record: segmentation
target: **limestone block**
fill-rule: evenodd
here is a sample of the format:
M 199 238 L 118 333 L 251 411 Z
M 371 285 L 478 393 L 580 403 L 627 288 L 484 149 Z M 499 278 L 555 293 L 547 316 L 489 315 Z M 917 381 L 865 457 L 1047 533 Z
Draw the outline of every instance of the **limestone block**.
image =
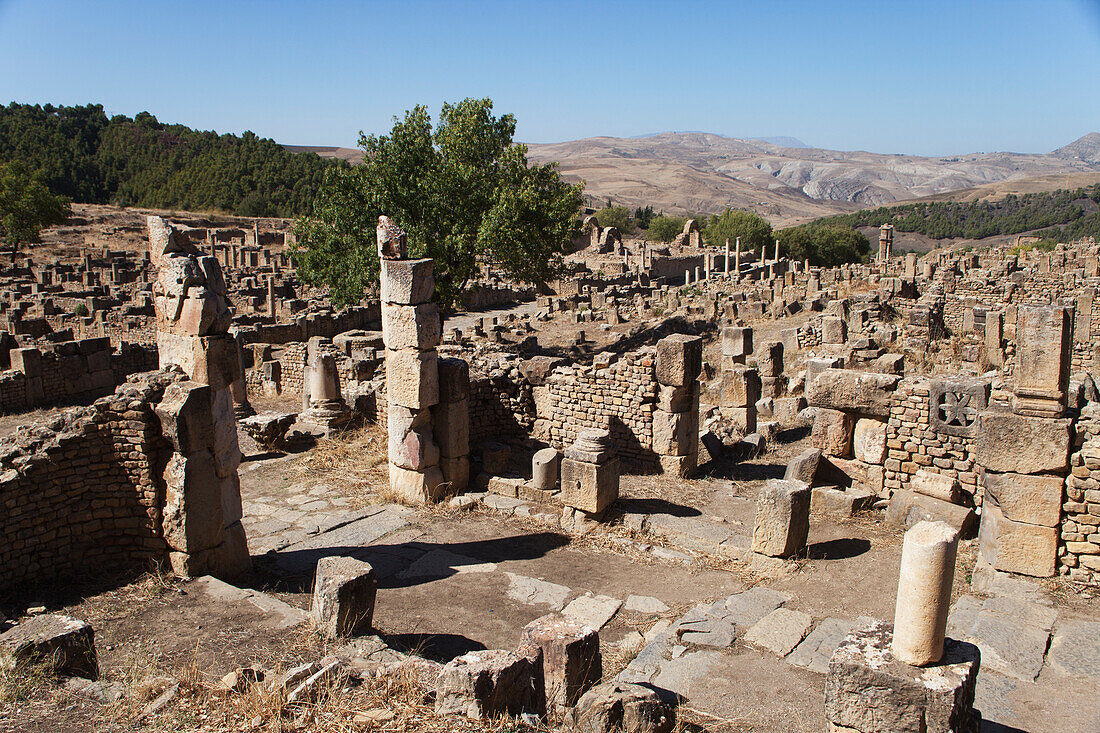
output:
M 723 327 L 721 331 L 721 355 L 727 357 L 731 357 L 735 363 L 744 363 L 746 357 L 753 353 L 753 329 L 749 327 Z
M 675 707 L 664 701 L 654 689 L 645 685 L 611 681 L 590 689 L 578 701 L 574 715 L 575 721 L 575 730 L 585 733 L 671 733 L 675 725 Z
M 388 451 L 390 463 L 403 468 L 415 471 L 424 471 L 427 467 L 438 465 L 441 452 L 433 438 L 432 429 L 432 418 L 430 410 L 414 410 L 389 402 L 387 411 Z
M 811 493 L 808 485 L 804 482 L 772 479 L 766 482 L 759 492 L 751 548 L 753 552 L 774 557 L 790 557 L 805 549 L 808 535 Z
M 423 409 L 439 403 L 438 371 L 437 366 L 438 357 L 436 351 L 425 351 L 407 350 L 395 351 L 386 349 L 386 388 L 388 401 L 413 409 Z
M 680 386 L 658 385 L 657 409 L 675 413 L 688 411 L 697 404 L 698 392 L 698 383 L 686 386 Z
M 592 628 L 573 618 L 557 613 L 552 613 L 528 623 L 522 630 L 519 653 L 533 660 L 537 659 L 541 665 L 545 694 L 545 707 L 548 712 L 562 712 L 568 707 L 573 707 L 584 693 L 599 681 L 602 675 L 602 661 L 598 632 Z
M 66 615 L 44 614 L 29 618 L 18 625 L 0 634 L 0 667 L 8 667 L 22 670 L 31 667 L 41 668 L 48 674 L 58 676 L 76 676 L 95 680 L 99 676 L 93 629 L 87 622 Z
M 958 503 L 961 497 L 961 486 L 956 478 L 927 470 L 921 469 L 916 472 L 908 483 L 906 488 L 916 493 L 935 498 L 945 502 Z
M 439 466 L 431 466 L 420 472 L 403 468 L 389 463 L 389 480 L 391 492 L 399 499 L 411 505 L 433 503 L 443 498 L 444 491 L 448 488 L 444 481 L 443 473 Z
M 696 380 L 702 367 L 702 339 L 697 336 L 689 336 L 681 334 L 673 334 L 658 341 L 656 349 L 656 376 L 660 384 L 671 386 L 686 386 Z
M 9 350 L 10 360 L 12 369 L 23 373 L 26 377 L 31 378 L 41 377 L 41 353 L 37 348 L 31 347 L 25 348 L 17 348 Z
M 438 305 L 432 302 L 422 303 L 418 305 L 401 305 L 383 302 L 381 308 L 383 334 L 386 348 L 395 350 L 406 349 L 418 349 L 422 350 L 433 349 L 439 344 L 442 334 L 442 324 Z
M 620 474 L 618 458 L 613 458 L 601 464 L 583 462 L 566 458 L 561 461 L 561 492 L 560 501 L 565 505 L 592 514 L 599 514 L 618 499 Z
M 830 659 L 825 685 L 825 716 L 832 731 L 867 733 L 895 733 L 903 731 L 914 733 L 968 733 L 976 722 L 973 706 L 977 674 L 980 666 L 980 652 L 973 644 L 948 639 L 940 663 L 926 667 L 915 667 L 894 659 L 889 651 L 894 637 L 892 625 L 879 621 L 871 625 L 851 632 L 837 648 Z
M 759 373 L 762 379 L 769 377 L 780 377 L 784 369 L 783 353 L 784 349 L 781 341 L 773 341 L 761 344 L 755 355 Z
M 348 557 L 321 557 L 316 566 L 312 599 L 311 614 L 323 636 L 330 639 L 351 636 L 366 632 L 371 628 L 378 585 L 373 568 L 367 563 Z
M 698 451 L 696 450 L 687 455 L 681 456 L 662 455 L 657 457 L 661 467 L 662 473 L 677 476 L 683 478 L 691 477 L 695 472 L 698 466 Z
M 832 409 L 821 408 L 816 411 L 811 436 L 812 445 L 826 455 L 835 456 L 843 458 L 851 455 L 852 448 L 853 421 L 851 416 L 847 413 Z
M 440 458 L 440 466 L 446 486 L 442 487 L 445 493 L 459 494 L 463 492 L 469 487 L 470 479 L 470 464 L 467 455 L 456 458 Z
M 985 503 L 991 502 L 1000 508 L 1005 517 L 1013 521 L 1053 527 L 1058 525 L 1061 517 L 1061 509 L 1063 490 L 1063 480 L 1057 476 L 1038 476 L 1013 473 L 996 473 L 989 471 L 984 474 Z
M 804 451 L 788 462 L 784 476 L 784 481 L 800 481 L 812 487 L 822 455 L 822 450 L 811 448 Z
M 467 398 L 469 393 L 469 365 L 464 359 L 450 357 L 438 359 L 439 401 L 443 403 L 458 402 Z
M 863 415 L 884 418 L 889 418 L 891 398 L 900 380 L 897 375 L 891 375 L 842 369 L 830 368 L 824 370 L 811 381 L 807 374 L 807 402 L 812 406 L 857 413 Z
M 977 519 L 972 509 L 939 499 L 907 490 L 895 490 L 890 500 L 884 519 L 885 524 L 895 528 L 906 529 L 921 521 L 943 521 L 958 531 L 961 537 L 970 538 L 974 536 Z
M 804 363 L 806 371 L 804 382 L 808 393 L 810 385 L 824 370 L 831 368 L 843 368 L 843 360 L 836 358 L 813 358 L 811 359 L 806 359 Z
M 241 362 L 238 356 L 238 346 L 234 337 L 228 334 L 205 336 L 184 335 L 157 331 L 157 342 L 160 367 L 179 366 L 193 381 L 209 385 L 215 390 L 226 389 L 241 376 Z
M 380 275 L 380 298 L 382 302 L 406 305 L 416 305 L 428 302 L 434 293 L 434 259 L 408 259 L 402 260 L 382 259 Z
M 802 424 L 799 418 L 801 411 L 807 407 L 805 398 L 801 396 L 795 397 L 778 397 L 773 400 L 773 415 L 774 419 L 784 426 L 789 426 L 797 424 Z
M 162 524 L 164 537 L 171 549 L 191 554 L 214 547 L 221 543 L 225 525 L 222 498 L 222 486 L 216 475 L 212 451 L 200 451 L 186 457 L 174 453 L 166 465 L 163 474 L 166 490 Z
M 886 443 L 886 422 L 870 418 L 863 418 L 856 421 L 853 434 L 853 451 L 856 459 L 873 465 L 882 465 L 885 460 L 887 452 Z
M 662 410 L 653 410 L 653 440 L 652 445 L 653 451 L 659 455 L 686 455 L 691 452 L 698 439 L 698 412 L 690 412 L 670 413 Z
M 847 340 L 847 324 L 843 319 L 833 316 L 827 316 L 822 318 L 821 327 L 821 340 L 823 344 L 844 344 Z
M 213 390 L 211 409 L 213 429 L 213 452 L 216 475 L 220 478 L 235 476 L 243 455 L 239 447 L 236 419 L 231 389 Z
M 441 402 L 430 409 L 433 434 L 441 455 L 448 458 L 458 458 L 469 454 L 469 432 L 470 426 L 468 402 L 467 398 L 451 402 Z
M 996 569 L 1038 577 L 1051 577 L 1054 573 L 1058 542 L 1058 529 L 1054 527 L 1045 527 L 1011 520 L 1005 517 L 1000 507 L 984 504 L 979 531 L 979 548 L 982 558 Z
M 1017 348 L 1016 370 L 1014 375 L 1016 380 L 1015 394 L 1019 397 L 1053 401 L 1058 407 L 1050 409 L 1050 414 L 1060 414 L 1061 409 L 1065 407 L 1070 368 L 1071 341 L 1070 336 L 1072 326 L 1069 309 L 1062 307 L 1021 305 L 1018 309 L 1016 334 Z
M 1028 474 L 1065 471 L 1068 467 L 1071 427 L 1069 419 L 1057 419 L 1023 416 L 1008 412 L 986 411 L 979 415 L 975 447 L 975 462 L 989 471 Z
M 561 453 L 553 448 L 545 448 L 536 452 L 532 459 L 532 484 L 537 488 L 544 490 L 553 490 L 557 488 L 559 482 L 560 472 Z
M 541 680 L 535 671 L 535 665 L 527 658 L 506 650 L 487 650 L 467 653 L 448 662 L 440 673 L 436 689 L 435 709 L 437 714 L 461 714 L 473 719 L 491 718 L 506 715 L 517 716 L 525 712 L 539 713 L 543 710 L 545 701 Z
M 166 387 L 161 401 L 154 409 L 160 421 L 163 434 L 172 444 L 176 452 L 187 455 L 203 450 L 213 449 L 214 443 L 214 435 L 212 411 L 212 391 L 210 387 L 193 381 L 187 381 L 170 384 Z
M 720 408 L 740 408 L 752 406 L 762 398 L 762 386 L 759 373 L 756 369 L 741 365 L 737 365 L 731 370 L 722 372 L 720 386 Z

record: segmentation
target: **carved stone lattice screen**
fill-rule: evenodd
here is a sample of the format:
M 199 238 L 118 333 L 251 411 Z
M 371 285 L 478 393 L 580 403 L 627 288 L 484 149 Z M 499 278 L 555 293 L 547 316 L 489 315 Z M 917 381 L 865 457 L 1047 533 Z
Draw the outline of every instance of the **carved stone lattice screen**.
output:
M 987 407 L 990 388 L 989 383 L 975 380 L 957 379 L 946 379 L 932 382 L 930 386 L 930 415 L 932 428 L 938 432 L 960 437 L 974 437 L 976 433 L 976 425 L 978 414 Z

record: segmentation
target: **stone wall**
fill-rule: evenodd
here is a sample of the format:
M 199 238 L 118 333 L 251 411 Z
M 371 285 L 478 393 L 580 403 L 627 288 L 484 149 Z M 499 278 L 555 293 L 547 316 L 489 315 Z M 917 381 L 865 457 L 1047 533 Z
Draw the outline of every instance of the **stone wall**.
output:
M 1100 403 L 1090 403 L 1084 407 L 1076 424 L 1075 452 L 1071 454 L 1071 474 L 1066 478 L 1058 552 L 1060 573 L 1081 581 L 1100 584 Z
M 97 400 L 94 405 L 72 409 L 44 425 L 24 427 L 0 443 L 0 537 L 0 588 L 24 586 L 83 573 L 143 568 L 166 552 L 161 526 L 164 487 L 162 472 L 173 448 L 163 436 L 160 421 L 154 410 L 167 385 L 183 378 L 174 371 L 160 371 L 135 376 L 111 395 Z

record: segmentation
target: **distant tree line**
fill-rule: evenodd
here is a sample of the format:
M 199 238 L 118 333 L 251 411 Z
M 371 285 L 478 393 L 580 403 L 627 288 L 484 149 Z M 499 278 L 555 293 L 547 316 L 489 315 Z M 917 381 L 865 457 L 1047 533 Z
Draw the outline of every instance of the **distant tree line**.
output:
M 1100 204 L 1100 183 L 1091 187 L 1007 196 L 997 201 L 951 202 L 926 202 L 885 207 L 818 219 L 814 224 L 845 227 L 878 226 L 890 222 L 897 231 L 919 233 L 936 239 L 953 238 L 978 239 L 996 235 L 1010 235 L 1040 230 L 1040 236 L 1066 241 L 1079 237 L 1100 235 L 1100 212 L 1088 212 L 1087 200 Z
M 164 124 L 145 111 L 132 118 L 120 115 L 108 118 L 101 105 L 69 106 L 12 104 L 0 107 L 0 163 L 17 161 L 40 173 L 51 192 L 79 202 L 194 210 L 218 210 L 245 216 L 294 216 L 308 213 L 319 191 L 326 171 L 349 165 L 343 161 L 323 159 L 313 153 L 291 153 L 273 140 L 261 138 L 250 132 L 238 135 L 193 130 L 183 125 Z

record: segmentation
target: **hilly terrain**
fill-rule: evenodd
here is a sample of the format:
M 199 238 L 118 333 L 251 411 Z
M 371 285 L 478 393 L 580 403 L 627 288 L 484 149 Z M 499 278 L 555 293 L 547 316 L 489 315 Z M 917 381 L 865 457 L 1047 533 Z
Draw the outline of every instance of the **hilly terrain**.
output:
M 641 138 L 597 137 L 568 142 L 529 145 L 529 157 L 537 162 L 558 161 L 564 175 L 571 180 L 586 180 L 586 194 L 601 202 L 610 197 L 615 203 L 632 207 L 650 205 L 669 213 L 718 212 L 728 206 L 753 209 L 779 226 L 811 218 L 1020 179 L 1032 179 L 1030 191 L 1072 187 L 1093 182 L 1092 175 L 1100 175 L 1100 134 L 1094 132 L 1048 154 L 999 152 L 970 154 L 943 158 L 779 146 L 762 140 L 749 140 L 695 132 L 691 133 L 662 133 Z

